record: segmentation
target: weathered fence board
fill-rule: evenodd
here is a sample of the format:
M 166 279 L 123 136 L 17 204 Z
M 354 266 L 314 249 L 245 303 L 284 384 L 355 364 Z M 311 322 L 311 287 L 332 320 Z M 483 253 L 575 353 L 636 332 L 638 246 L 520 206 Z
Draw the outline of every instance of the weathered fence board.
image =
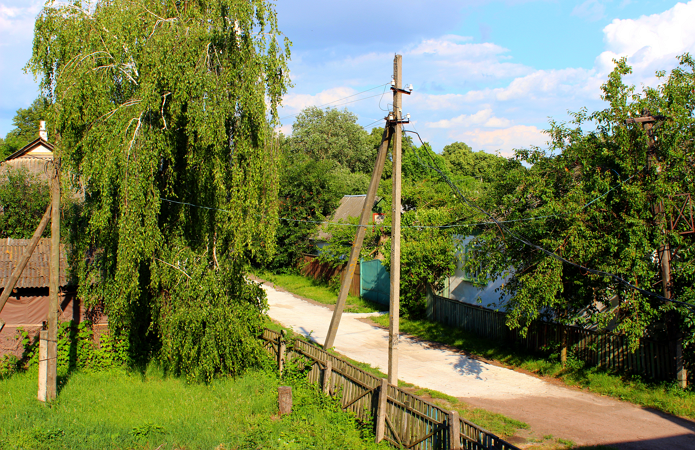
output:
M 513 343 L 533 352 L 550 353 L 557 350 L 562 340 L 563 329 L 567 337 L 567 346 L 576 356 L 590 365 L 620 372 L 643 375 L 653 379 L 676 379 L 676 350 L 675 343 L 642 339 L 634 353 L 630 351 L 628 340 L 625 336 L 607 333 L 601 333 L 572 326 L 539 321 L 533 324 L 524 338 L 518 330 L 510 330 L 506 325 L 506 313 L 442 297 L 429 292 L 426 313 L 429 320 L 466 330 L 480 336 Z
M 506 442 L 493 434 L 462 418 L 456 418 L 460 426 L 459 442 L 452 442 L 450 431 L 458 424 L 450 422 L 451 416 L 449 412 L 395 386 L 387 384 L 386 424 L 384 438 L 394 446 L 419 450 L 430 450 L 458 448 L 481 450 L 518 450 L 518 448 Z M 338 357 L 306 341 L 298 340 L 287 346 L 287 360 L 304 356 L 312 366 L 307 375 L 310 382 L 327 386 L 331 394 L 340 396 L 343 408 L 352 412 L 362 421 L 376 421 L 378 403 L 378 399 L 381 394 L 382 379 L 362 370 Z M 282 334 L 266 329 L 263 334 L 264 346 L 276 358 Z M 328 382 L 323 381 L 328 361 L 331 366 Z

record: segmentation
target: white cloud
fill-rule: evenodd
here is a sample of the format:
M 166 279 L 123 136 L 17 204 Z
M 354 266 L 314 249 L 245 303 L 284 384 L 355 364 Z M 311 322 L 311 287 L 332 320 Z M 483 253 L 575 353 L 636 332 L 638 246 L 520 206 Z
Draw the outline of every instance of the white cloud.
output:
M 470 115 L 464 114 L 451 119 L 446 119 L 434 122 L 425 123 L 427 127 L 434 128 L 442 128 L 447 129 L 456 127 L 463 128 L 477 127 L 494 128 L 510 127 L 511 123 L 510 119 L 495 117 L 492 109 L 488 107 Z
M 544 146 L 549 138 L 541 130 L 534 126 L 520 125 L 515 125 L 510 127 L 496 130 L 488 130 L 478 129 L 462 131 L 453 131 L 449 133 L 449 137 L 456 140 L 465 142 L 476 150 L 484 150 L 488 152 L 494 152 L 499 151 L 503 156 L 508 157 L 513 156 L 513 149 L 518 148 L 527 148 L 531 146 Z
M 356 96 L 357 92 L 355 89 L 343 86 L 322 91 L 315 95 L 305 94 L 286 94 L 283 100 L 281 117 L 288 117 L 298 113 L 303 109 L 310 106 L 335 107 L 340 108 L 343 104 L 360 97 Z
M 642 16 L 637 19 L 616 19 L 604 28 L 605 40 L 607 48 L 596 60 L 596 65 L 599 70 L 606 73 L 612 69 L 613 64 L 612 60 L 627 56 L 629 64 L 633 66 L 634 78 L 654 81 L 653 76 L 656 70 L 668 70 L 676 65 L 675 56 L 688 52 L 695 52 L 695 34 L 692 27 L 695 22 L 695 0 L 691 0 L 687 4 L 679 3 L 663 13 L 646 16 Z

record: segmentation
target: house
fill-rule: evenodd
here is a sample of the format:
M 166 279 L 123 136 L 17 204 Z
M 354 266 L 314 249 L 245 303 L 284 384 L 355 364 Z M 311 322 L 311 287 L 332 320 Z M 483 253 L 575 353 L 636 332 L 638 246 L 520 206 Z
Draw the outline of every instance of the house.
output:
M 499 290 L 502 286 L 507 278 L 500 278 L 486 285 L 481 285 L 476 282 L 477 273 L 466 271 L 465 266 L 469 254 L 472 250 L 475 237 L 475 233 L 470 235 L 454 235 L 454 239 L 457 245 L 457 267 L 454 275 L 450 276 L 445 282 L 445 286 L 440 294 L 445 297 L 466 303 L 483 306 L 487 308 L 496 309 L 505 304 L 505 298 L 500 299 L 500 294 Z
M 47 180 L 51 178 L 54 147 L 47 141 L 47 133 L 45 129 L 45 122 L 41 120 L 39 135 L 36 139 L 9 156 L 0 163 L 0 174 L 6 170 L 20 168 L 24 168 L 30 173 L 37 176 L 41 180 Z
M 21 356 L 22 346 L 17 332 L 20 328 L 29 333 L 29 337 L 35 337 L 47 319 L 49 304 L 49 273 L 50 239 L 42 238 L 37 245 L 0 315 L 6 324 L 0 334 L 0 356 L 7 354 Z M 60 255 L 61 268 L 59 282 L 59 321 L 82 321 L 87 317 L 100 326 L 105 326 L 105 317 L 85 308 L 76 296 L 76 289 L 63 268 L 67 267 L 65 247 L 61 244 Z M 8 239 L 0 239 L 0 293 L 2 291 L 16 265 L 23 255 L 31 240 L 25 239 Z
M 328 224 L 322 224 L 317 233 L 312 239 L 316 248 L 315 254 L 305 255 L 300 265 L 301 272 L 306 276 L 325 281 L 329 281 L 338 275 L 342 273 L 342 268 L 337 268 L 325 263 L 320 263 L 317 257 L 320 253 L 322 248 L 326 247 L 332 236 L 328 229 Z M 346 221 L 351 218 L 359 218 L 363 208 L 366 195 L 346 195 L 340 201 L 339 205 L 331 216 L 328 221 L 332 223 L 336 223 L 340 221 Z M 355 271 L 350 287 L 350 295 L 361 296 L 363 286 L 361 264 L 358 264 Z M 384 214 L 372 212 L 372 222 L 377 223 L 383 222 Z M 376 199 L 374 206 L 379 203 L 380 199 Z M 347 261 L 347 255 L 345 257 Z
M 351 218 L 359 218 L 362 212 L 366 195 L 345 195 L 340 201 L 339 205 L 329 219 L 330 223 L 337 223 L 341 221 L 347 222 Z M 328 224 L 323 224 L 319 229 L 317 235 L 312 239 L 317 249 L 317 254 L 320 253 L 321 249 L 326 246 L 332 235 L 328 231 Z M 372 212 L 372 223 L 382 223 L 385 215 L 377 212 Z M 376 198 L 372 207 L 372 211 L 381 200 L 380 198 Z

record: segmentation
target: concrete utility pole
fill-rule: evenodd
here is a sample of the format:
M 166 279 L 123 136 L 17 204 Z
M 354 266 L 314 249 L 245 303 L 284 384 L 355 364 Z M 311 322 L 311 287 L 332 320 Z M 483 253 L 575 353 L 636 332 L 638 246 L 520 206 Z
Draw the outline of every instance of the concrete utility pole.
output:
M 393 130 L 391 124 L 387 122 L 382 136 L 382 140 L 378 152 L 377 159 L 363 207 L 355 239 L 352 246 L 350 255 L 341 286 L 337 301 L 324 345 L 326 349 L 333 347 L 352 279 L 354 275 L 357 262 L 358 261 L 367 225 L 372 217 L 372 210 L 387 154 L 389 144 Z
M 60 249 L 60 174 L 59 170 L 60 162 L 54 158 L 54 174 L 52 182 L 51 197 L 52 206 L 51 219 L 51 238 L 49 284 L 49 300 L 47 344 L 47 367 L 46 400 L 51 401 L 55 399 L 57 394 L 57 328 L 59 301 Z
M 401 144 L 402 138 L 400 121 L 402 120 L 401 103 L 402 77 L 402 55 L 395 55 L 394 62 L 393 117 L 395 121 L 394 132 L 394 143 L 392 153 L 393 163 L 392 182 L 393 180 L 392 196 L 391 266 L 390 277 L 389 339 L 388 360 L 388 383 L 397 386 L 398 376 L 399 314 L 400 278 L 400 245 L 401 223 Z

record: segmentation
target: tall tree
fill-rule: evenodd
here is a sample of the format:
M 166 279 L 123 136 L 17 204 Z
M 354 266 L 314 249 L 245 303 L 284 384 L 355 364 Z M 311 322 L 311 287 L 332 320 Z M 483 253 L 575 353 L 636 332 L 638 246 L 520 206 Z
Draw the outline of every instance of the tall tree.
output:
M 358 124 L 356 115 L 346 110 L 339 110 L 335 108 L 322 109 L 317 107 L 307 107 L 296 117 L 291 137 L 288 142 L 292 152 L 305 154 L 317 160 L 327 159 L 332 160 L 354 172 L 371 173 L 376 156 L 376 149 L 369 145 L 368 133 Z
M 80 293 L 89 300 L 104 300 L 111 327 L 128 332 L 134 350 L 157 351 L 172 370 L 207 380 L 216 372 L 237 373 L 255 362 L 261 353 L 254 337 L 262 325 L 263 291 L 243 279 L 248 255 L 270 255 L 274 250 L 274 234 L 277 223 L 277 150 L 272 144 L 272 125 L 277 123 L 277 106 L 287 87 L 288 41 L 282 44 L 273 7 L 265 0 L 166 1 L 142 0 L 111 0 L 85 4 L 78 0 L 45 7 L 36 20 L 33 56 L 28 66 L 40 78 L 43 94 L 53 102 L 50 118 L 65 181 L 85 190 L 84 216 L 88 224 L 75 246 L 77 255 L 93 255 L 79 263 Z
M 623 83 L 623 77 L 631 71 L 624 59 L 619 61 L 602 88 L 607 108 L 590 114 L 582 109 L 569 124 L 550 123 L 551 145 L 547 152 L 536 148 L 517 152 L 516 158 L 527 166 L 503 171 L 490 192 L 488 204 L 516 235 L 555 253 L 576 264 L 613 274 L 641 289 L 661 293 L 660 270 L 657 250 L 667 242 L 673 250 L 672 271 L 674 296 L 695 304 L 695 265 L 693 239 L 669 228 L 669 219 L 678 215 L 677 194 L 695 193 L 695 161 L 693 157 L 693 141 L 695 130 L 695 62 L 688 54 L 679 58 L 680 65 L 669 74 L 657 73 L 663 82 L 656 88 L 646 88 L 641 94 Z M 588 320 L 603 325 L 615 319 L 618 329 L 635 339 L 644 335 L 658 336 L 664 327 L 655 326 L 675 305 L 643 294 L 613 277 L 595 274 L 558 260 L 534 247 L 526 245 L 494 225 L 480 237 L 476 261 L 491 279 L 511 274 L 503 289 L 509 296 L 509 325 L 523 327 L 545 312 L 570 322 Z M 627 121 L 644 113 L 656 115 L 659 122 L 651 136 L 643 126 Z M 654 214 L 654 204 L 664 204 L 665 213 Z M 674 331 L 684 324 L 679 321 L 668 326 Z M 684 320 L 692 322 L 693 314 L 685 314 Z
M 493 181 L 498 172 L 500 167 L 504 164 L 505 158 L 482 151 L 474 152 L 471 147 L 462 142 L 455 142 L 444 147 L 442 155 L 451 173 L 459 177 L 464 176 L 472 177 L 486 181 Z

